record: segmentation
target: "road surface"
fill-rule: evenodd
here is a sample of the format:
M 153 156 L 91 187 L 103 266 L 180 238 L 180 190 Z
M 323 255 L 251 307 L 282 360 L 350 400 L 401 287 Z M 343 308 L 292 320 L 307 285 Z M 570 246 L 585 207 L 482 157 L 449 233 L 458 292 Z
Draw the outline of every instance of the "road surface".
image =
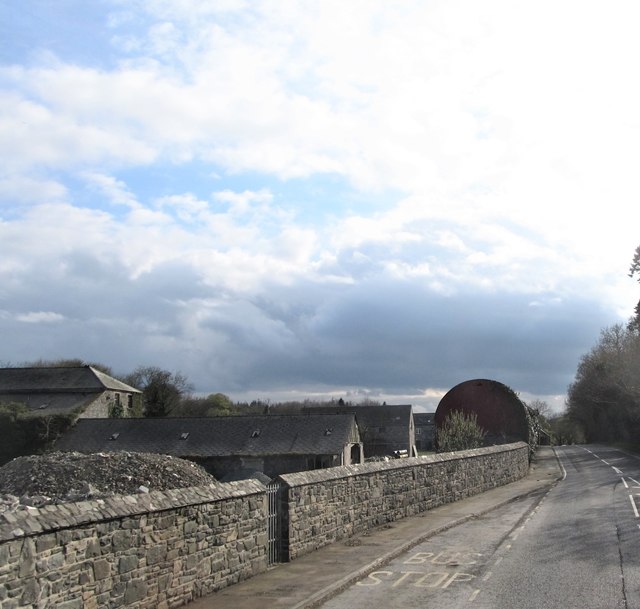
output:
M 324 609 L 379 609 L 392 607 L 433 609 L 640 609 L 640 459 L 620 451 L 600 446 L 558 447 L 555 451 L 567 475 L 547 493 L 522 499 L 432 538 L 369 575 L 323 605 Z

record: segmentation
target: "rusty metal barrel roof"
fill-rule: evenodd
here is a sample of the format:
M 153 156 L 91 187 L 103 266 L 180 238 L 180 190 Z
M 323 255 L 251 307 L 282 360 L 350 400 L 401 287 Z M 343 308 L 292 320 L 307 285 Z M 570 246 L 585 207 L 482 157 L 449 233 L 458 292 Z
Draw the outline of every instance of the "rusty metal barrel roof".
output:
M 486 379 L 475 379 L 463 382 L 452 388 L 441 400 L 435 414 L 435 420 L 436 428 L 441 427 L 448 415 L 453 411 L 459 411 L 476 414 L 478 424 L 487 434 L 486 439 L 487 443 L 499 443 L 523 440 L 528 441 L 528 425 L 525 405 L 511 389 L 498 381 Z

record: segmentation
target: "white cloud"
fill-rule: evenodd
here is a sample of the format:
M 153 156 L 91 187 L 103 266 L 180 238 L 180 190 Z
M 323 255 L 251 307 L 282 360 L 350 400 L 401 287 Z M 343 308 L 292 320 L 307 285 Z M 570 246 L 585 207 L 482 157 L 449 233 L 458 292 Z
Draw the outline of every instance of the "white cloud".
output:
M 67 199 L 68 195 L 68 188 L 63 184 L 58 181 L 51 179 L 35 177 L 20 173 L 16 175 L 10 175 L 0 176 L 0 200 L 5 201 L 11 204 L 48 202 L 63 201 Z
M 71 319 L 103 337 L 124 336 L 131 316 L 140 345 L 135 353 L 191 362 L 201 379 L 214 368 L 221 384 L 226 374 L 240 391 L 257 374 L 262 384 L 286 393 L 286 383 L 330 391 L 332 374 L 342 387 L 388 395 L 396 373 L 396 394 L 432 401 L 445 383 L 433 376 L 421 384 L 413 362 L 397 364 L 405 352 L 417 359 L 440 349 L 447 364 L 473 374 L 472 354 L 483 362 L 483 349 L 408 325 L 394 334 L 397 318 L 463 332 L 471 343 L 490 349 L 484 326 L 468 321 L 478 300 L 503 351 L 488 370 L 524 378 L 509 368 L 524 315 L 535 330 L 550 335 L 569 310 L 585 321 L 581 329 L 567 330 L 568 358 L 590 341 L 582 335 L 613 311 L 623 319 L 637 301 L 636 284 L 624 275 L 637 243 L 640 189 L 636 177 L 640 86 L 632 77 L 640 44 L 633 29 L 640 9 L 632 2 L 516 5 L 500 0 L 481 3 L 459 0 L 443 3 L 366 1 L 218 2 L 140 0 L 115 4 L 109 25 L 115 55 L 103 65 L 62 60 L 44 52 L 27 64 L 0 68 L 0 152 L 4 160 L 0 185 L 0 300 L 12 320 L 52 322 L 59 342 Z M 503 302 L 510 327 L 501 327 L 493 310 Z M 527 333 L 531 353 L 560 349 L 539 344 Z M 116 309 L 95 314 L 92 299 Z M 560 395 L 566 373 L 546 394 Z M 407 300 L 430 311 L 425 320 Z M 68 304 L 61 294 L 83 294 Z M 569 371 L 576 361 L 554 362 Z M 182 182 L 162 178 L 181 173 Z M 456 326 L 444 313 L 455 312 Z
M 88 183 L 102 194 L 106 199 L 114 204 L 128 207 L 134 210 L 141 207 L 135 196 L 122 181 L 116 179 L 112 176 L 107 175 L 94 171 L 86 171 L 81 175 Z
M 17 315 L 16 320 L 20 322 L 37 324 L 44 323 L 49 323 L 60 322 L 64 320 L 64 316 L 54 312 L 46 311 L 39 311 L 37 312 L 30 312 Z

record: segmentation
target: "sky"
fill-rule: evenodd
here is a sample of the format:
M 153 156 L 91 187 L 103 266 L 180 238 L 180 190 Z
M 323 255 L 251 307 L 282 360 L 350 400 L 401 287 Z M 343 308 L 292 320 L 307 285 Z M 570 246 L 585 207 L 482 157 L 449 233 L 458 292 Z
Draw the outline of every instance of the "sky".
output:
M 602 329 L 628 320 L 638 299 L 639 285 L 626 274 L 640 239 L 640 154 L 639 3 L 631 1 L 381 0 L 0 0 L 0 364 L 17 365 L 39 359 L 79 358 L 108 365 L 119 375 L 143 365 L 186 374 L 196 394 L 225 393 L 235 400 L 372 399 L 433 411 L 446 391 L 466 380 L 486 377 L 507 384 L 526 401 L 543 400 L 559 412 L 581 357 L 595 345 Z

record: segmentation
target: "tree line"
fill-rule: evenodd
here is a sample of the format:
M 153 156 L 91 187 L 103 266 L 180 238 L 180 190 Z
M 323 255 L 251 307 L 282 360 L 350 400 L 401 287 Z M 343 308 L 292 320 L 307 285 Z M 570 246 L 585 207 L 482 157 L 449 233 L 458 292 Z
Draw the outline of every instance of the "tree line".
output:
M 634 447 L 640 447 L 640 300 L 627 324 L 619 323 L 603 329 L 596 344 L 580 359 L 574 380 L 568 388 L 566 411 L 552 421 L 557 441 L 563 443 L 603 442 L 624 444 Z M 628 275 L 640 281 L 640 245 L 635 251 Z

